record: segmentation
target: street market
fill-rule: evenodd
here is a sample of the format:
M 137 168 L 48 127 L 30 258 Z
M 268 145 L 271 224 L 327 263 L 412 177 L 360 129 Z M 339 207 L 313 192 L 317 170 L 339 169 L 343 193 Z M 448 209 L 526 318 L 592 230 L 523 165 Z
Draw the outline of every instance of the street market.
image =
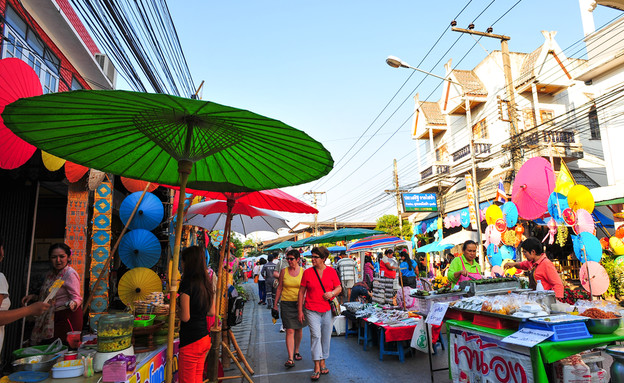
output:
M 139 383 L 346 381 L 419 381 L 473 383 L 624 383 L 624 174 L 621 170 L 624 114 L 623 0 L 579 0 L 582 55 L 560 47 L 553 30 L 545 31 L 529 53 L 509 50 L 509 35 L 494 33 L 494 25 L 518 6 L 496 4 L 497 19 L 487 11 L 493 3 L 466 6 L 447 24 L 445 31 L 469 37 L 483 48 L 480 38 L 501 44 L 463 63 L 448 56 L 443 76 L 413 66 L 393 55 L 385 59 L 389 77 L 410 73 L 388 105 L 415 73 L 437 82 L 433 88 L 418 85 L 405 100 L 412 100 L 409 151 L 394 142 L 392 165 L 375 175 L 384 142 L 363 152 L 370 157 L 355 168 L 346 167 L 368 142 L 347 157 L 365 135 L 380 138 L 366 129 L 351 147 L 333 143 L 350 123 L 316 131 L 322 120 L 294 117 L 287 89 L 281 105 L 269 96 L 230 106 L 213 82 L 194 83 L 184 49 L 192 15 L 165 1 L 0 0 L 0 181 L 0 382 Z M 484 33 L 475 28 L 475 21 L 484 14 L 494 22 Z M 329 112 L 311 104 L 307 107 L 326 120 L 342 120 Z M 330 98 L 339 86 L 328 81 L 317 99 Z M 473 19 L 466 29 L 457 25 L 465 10 Z M 443 14 L 439 4 L 427 4 L 430 14 Z M 243 85 L 232 82 L 233 95 L 245 93 Z M 205 44 L 192 28 L 193 44 Z M 383 8 L 361 5 L 372 15 Z M 205 34 L 216 42 L 219 36 L 207 29 Z M 203 97 L 204 83 L 213 97 Z M 406 168 L 399 181 L 398 163 Z

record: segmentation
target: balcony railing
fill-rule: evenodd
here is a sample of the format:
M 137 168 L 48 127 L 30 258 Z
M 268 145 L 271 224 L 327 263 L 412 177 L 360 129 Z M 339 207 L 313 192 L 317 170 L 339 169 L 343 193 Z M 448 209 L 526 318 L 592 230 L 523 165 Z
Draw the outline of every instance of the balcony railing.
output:
M 421 179 L 425 179 L 435 174 L 436 175 L 449 174 L 450 172 L 450 165 L 441 164 L 437 164 L 429 167 L 422 171 L 421 172 Z
M 454 163 L 470 155 L 470 145 L 466 145 L 452 154 Z M 475 155 L 485 153 L 489 154 L 491 150 L 491 144 L 485 143 L 475 143 Z
M 567 131 L 558 132 L 548 131 L 544 130 L 524 135 L 524 139 L 522 141 L 527 145 L 537 145 L 541 143 L 546 143 L 550 142 L 555 143 L 571 144 L 575 143 L 575 136 L 574 132 L 565 132 Z

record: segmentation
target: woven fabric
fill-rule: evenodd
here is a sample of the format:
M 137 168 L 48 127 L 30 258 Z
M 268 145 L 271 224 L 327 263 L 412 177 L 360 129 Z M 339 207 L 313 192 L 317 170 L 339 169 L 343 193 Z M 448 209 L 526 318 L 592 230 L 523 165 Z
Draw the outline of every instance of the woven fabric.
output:
M 104 270 L 104 265 L 110 255 L 111 243 L 111 219 L 112 209 L 113 185 L 107 175 L 97 187 L 94 194 L 92 242 L 91 252 L 92 256 L 91 260 L 90 277 L 91 284 L 89 289 L 92 289 L 100 274 L 104 272 L 104 276 L 93 292 L 93 300 L 91 301 L 89 309 L 92 314 L 100 314 L 106 312 L 108 308 L 108 270 Z
M 89 192 L 80 185 L 76 184 L 70 184 L 68 192 L 68 200 L 66 212 L 66 226 L 64 242 L 71 248 L 71 265 L 80 277 L 81 283 L 80 293 L 84 297 L 84 283 L 86 259 L 86 247 L 87 239 L 85 234 L 87 231 L 87 215 Z

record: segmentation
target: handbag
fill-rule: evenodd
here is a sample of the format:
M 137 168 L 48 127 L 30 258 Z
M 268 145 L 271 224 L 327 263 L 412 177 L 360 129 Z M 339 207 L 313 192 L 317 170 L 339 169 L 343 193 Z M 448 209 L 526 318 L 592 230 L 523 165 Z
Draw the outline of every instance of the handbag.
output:
M 331 305 L 330 306 L 331 312 L 333 316 L 337 316 L 341 314 L 340 304 L 336 297 L 335 297 L 327 302 Z M 326 293 L 326 291 L 323 285 L 320 277 L 316 269 L 313 267 L 316 275 L 318 279 L 324 293 Z

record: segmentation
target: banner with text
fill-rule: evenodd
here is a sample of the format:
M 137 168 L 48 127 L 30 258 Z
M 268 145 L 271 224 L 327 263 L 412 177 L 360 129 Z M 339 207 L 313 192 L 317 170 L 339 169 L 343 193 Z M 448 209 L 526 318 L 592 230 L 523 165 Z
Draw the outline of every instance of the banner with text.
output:
M 449 338 L 450 355 L 449 360 L 452 380 L 456 382 L 505 383 L 533 383 L 534 381 L 529 348 L 506 344 L 499 338 L 472 332 L 451 326 Z
M 429 211 L 437 211 L 437 199 L 435 193 L 403 193 L 402 198 L 404 210 L 406 212 Z

